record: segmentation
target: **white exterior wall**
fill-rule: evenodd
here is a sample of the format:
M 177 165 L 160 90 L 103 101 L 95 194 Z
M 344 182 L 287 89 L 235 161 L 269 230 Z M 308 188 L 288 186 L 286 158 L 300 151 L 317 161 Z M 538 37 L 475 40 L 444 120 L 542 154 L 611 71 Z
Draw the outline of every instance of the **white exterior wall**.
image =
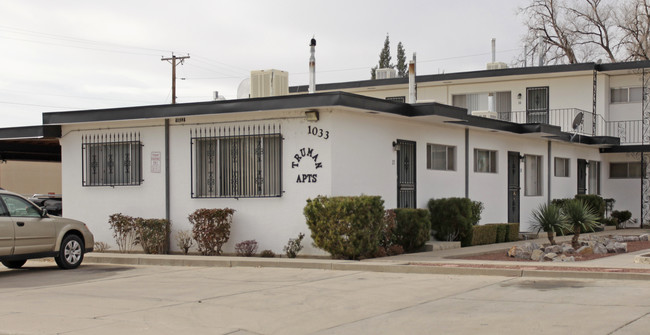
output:
M 639 155 L 635 155 L 626 153 L 617 153 L 615 154 L 603 154 L 602 181 L 603 182 L 602 193 L 603 198 L 611 198 L 615 199 L 614 210 L 629 210 L 632 214 L 632 218 L 640 219 L 641 213 L 641 183 L 640 178 L 620 179 L 609 179 L 609 162 L 638 162 L 640 159 Z
M 631 103 L 617 103 L 609 104 L 610 116 L 609 120 L 614 121 L 641 120 L 642 118 L 642 104 L 639 102 Z M 610 88 L 617 88 L 642 87 L 642 76 L 639 74 L 633 74 L 631 75 L 619 75 L 610 77 Z M 608 90 L 607 100 L 608 104 L 611 100 L 610 96 L 611 92 Z

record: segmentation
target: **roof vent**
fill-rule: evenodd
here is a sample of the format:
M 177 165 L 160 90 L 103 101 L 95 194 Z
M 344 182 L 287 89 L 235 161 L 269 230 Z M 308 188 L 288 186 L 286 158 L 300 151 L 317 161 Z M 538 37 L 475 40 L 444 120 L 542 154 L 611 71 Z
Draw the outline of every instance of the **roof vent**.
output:
M 384 79 L 397 78 L 397 73 L 396 69 L 390 68 L 380 68 L 376 70 L 376 79 Z
M 285 95 L 288 95 L 288 72 L 274 69 L 267 70 L 251 71 L 250 90 L 250 98 L 265 97 Z

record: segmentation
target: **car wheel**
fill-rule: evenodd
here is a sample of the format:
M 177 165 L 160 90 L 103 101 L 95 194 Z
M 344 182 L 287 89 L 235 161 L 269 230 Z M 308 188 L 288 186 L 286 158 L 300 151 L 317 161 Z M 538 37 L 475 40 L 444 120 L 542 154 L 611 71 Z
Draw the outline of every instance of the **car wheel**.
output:
M 15 269 L 21 268 L 26 262 L 26 260 L 16 260 L 12 261 L 2 261 L 2 264 L 8 268 Z
M 78 267 L 81 263 L 83 259 L 84 255 L 84 249 L 83 242 L 78 236 L 74 235 L 69 235 L 62 241 L 59 255 L 55 259 L 58 266 L 62 269 L 73 269 Z

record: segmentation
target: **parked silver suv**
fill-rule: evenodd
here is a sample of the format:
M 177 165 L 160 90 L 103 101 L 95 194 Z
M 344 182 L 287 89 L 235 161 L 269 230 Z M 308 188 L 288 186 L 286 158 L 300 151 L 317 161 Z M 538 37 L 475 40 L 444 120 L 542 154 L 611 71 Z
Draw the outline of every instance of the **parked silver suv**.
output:
M 20 195 L 0 189 L 0 262 L 8 268 L 19 268 L 24 265 L 27 259 L 50 257 L 54 257 L 57 264 L 61 269 L 74 269 L 80 265 L 86 252 L 92 252 L 94 244 L 94 237 L 85 224 L 79 221 L 48 215 L 46 210 L 40 208 Z

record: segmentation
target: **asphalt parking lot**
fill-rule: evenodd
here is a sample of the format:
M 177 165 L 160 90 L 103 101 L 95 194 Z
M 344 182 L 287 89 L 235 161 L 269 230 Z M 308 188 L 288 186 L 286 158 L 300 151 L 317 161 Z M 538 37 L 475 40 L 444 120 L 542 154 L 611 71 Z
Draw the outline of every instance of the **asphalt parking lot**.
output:
M 493 276 L 465 276 L 271 268 L 252 268 L 137 266 L 98 264 L 83 264 L 78 270 L 60 271 L 53 262 L 29 261 L 22 270 L 0 269 L 0 334 L 347 334 L 522 334 L 646 334 L 650 326 L 650 284 L 644 281 L 545 279 L 517 278 Z

